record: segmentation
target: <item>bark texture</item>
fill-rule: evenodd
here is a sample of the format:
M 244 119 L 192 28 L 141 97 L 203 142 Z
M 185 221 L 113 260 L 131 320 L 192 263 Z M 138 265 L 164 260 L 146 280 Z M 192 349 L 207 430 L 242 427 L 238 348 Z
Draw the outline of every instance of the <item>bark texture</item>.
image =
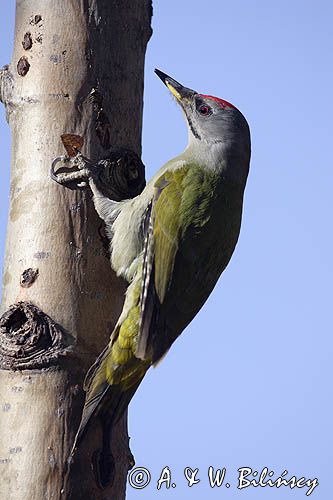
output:
M 0 98 L 5 105 L 12 134 L 12 151 L 10 204 L 5 257 L 0 329 L 0 498 L 13 500 L 70 499 L 125 499 L 126 474 L 132 459 L 128 446 L 126 419 L 120 422 L 112 446 L 116 467 L 113 485 L 103 490 L 96 484 L 91 457 L 101 444 L 101 430 L 96 426 L 87 437 L 87 443 L 69 474 L 64 474 L 66 461 L 79 421 L 84 398 L 82 383 L 86 370 L 107 342 L 122 305 L 124 285 L 112 274 L 99 229 L 101 225 L 93 207 L 90 192 L 65 189 L 50 180 L 49 173 L 52 158 L 65 153 L 59 136 L 64 133 L 74 133 L 85 137 L 84 154 L 92 158 L 102 157 L 110 145 L 127 147 L 140 154 L 144 60 L 146 45 L 151 34 L 151 0 L 19 0 L 16 7 L 15 47 L 11 64 L 0 71 Z

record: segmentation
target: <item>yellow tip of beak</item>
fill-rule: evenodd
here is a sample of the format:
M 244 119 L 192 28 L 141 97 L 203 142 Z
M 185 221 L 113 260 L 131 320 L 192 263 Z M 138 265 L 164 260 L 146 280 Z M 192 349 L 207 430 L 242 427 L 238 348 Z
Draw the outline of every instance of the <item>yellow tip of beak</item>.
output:
M 181 100 L 181 96 L 179 92 L 176 91 L 176 90 L 170 83 L 166 82 L 166 85 L 167 87 L 175 98 L 178 100 Z

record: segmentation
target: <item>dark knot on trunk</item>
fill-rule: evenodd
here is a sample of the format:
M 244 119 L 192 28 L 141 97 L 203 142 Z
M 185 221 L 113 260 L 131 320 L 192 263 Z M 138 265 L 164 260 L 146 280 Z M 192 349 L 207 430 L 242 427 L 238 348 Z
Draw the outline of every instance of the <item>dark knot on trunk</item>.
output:
M 96 183 L 106 197 L 116 201 L 132 198 L 140 194 L 145 186 L 145 167 L 139 156 L 134 152 L 125 148 L 115 148 L 109 150 L 107 157 L 101 160 L 97 163 L 97 170 L 95 178 Z
M 47 315 L 36 306 L 28 302 L 19 302 L 9 307 L 0 319 L 0 368 L 8 370 L 38 369 L 47 367 L 58 363 L 60 356 L 66 354 L 66 349 L 68 342 L 69 335 Z

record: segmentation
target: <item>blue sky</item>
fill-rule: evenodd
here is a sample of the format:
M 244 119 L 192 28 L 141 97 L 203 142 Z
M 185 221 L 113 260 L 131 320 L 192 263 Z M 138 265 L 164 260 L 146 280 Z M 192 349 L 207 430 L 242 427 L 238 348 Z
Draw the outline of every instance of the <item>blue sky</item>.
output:
M 287 468 L 290 476 L 318 478 L 320 483 L 310 497 L 325 500 L 331 498 L 332 428 L 332 221 L 332 87 L 332 3 L 325 1 L 281 0 L 277 2 L 236 0 L 229 2 L 214 0 L 203 2 L 155 1 L 153 22 L 154 34 L 149 44 L 146 61 L 143 144 L 143 159 L 146 164 L 148 178 L 167 160 L 181 151 L 186 144 L 186 129 L 180 112 L 152 70 L 157 67 L 198 91 L 227 99 L 238 107 L 248 119 L 252 135 L 252 162 L 246 193 L 241 237 L 231 262 L 205 306 L 159 366 L 150 371 L 130 406 L 130 424 L 131 446 L 138 465 L 150 469 L 153 478 L 147 488 L 138 491 L 128 486 L 128 500 L 164 498 L 201 500 L 205 498 L 288 500 L 304 498 L 306 489 L 249 488 L 237 491 L 237 468 L 247 466 L 260 471 L 266 466 L 278 476 Z M 1 110 L 0 255 L 2 265 L 9 186 L 9 131 Z M 13 32 L 13 2 L 6 1 L 7 15 L 0 18 L 0 65 L 10 61 Z M 226 467 L 230 488 L 210 488 L 206 472 L 210 464 L 216 468 Z M 156 483 L 164 466 L 170 467 L 175 488 L 157 490 Z M 199 469 L 200 483 L 188 488 L 183 473 L 185 466 Z

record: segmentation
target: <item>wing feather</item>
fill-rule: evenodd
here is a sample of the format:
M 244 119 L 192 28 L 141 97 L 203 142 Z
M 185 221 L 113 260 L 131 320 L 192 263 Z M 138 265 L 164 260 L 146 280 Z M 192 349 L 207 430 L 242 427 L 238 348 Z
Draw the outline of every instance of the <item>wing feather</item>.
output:
M 141 313 L 140 330 L 136 352 L 136 356 L 142 359 L 150 358 L 155 362 L 156 340 L 157 330 L 160 331 L 161 321 L 160 311 L 172 278 L 175 259 L 178 249 L 181 225 L 180 216 L 180 208 L 182 197 L 182 182 L 187 173 L 187 169 L 181 169 L 177 171 L 169 171 L 160 177 L 155 184 L 155 191 L 146 223 L 146 228 L 143 258 L 142 283 L 140 307 Z M 160 347 L 165 343 L 161 337 L 163 330 L 158 339 Z

